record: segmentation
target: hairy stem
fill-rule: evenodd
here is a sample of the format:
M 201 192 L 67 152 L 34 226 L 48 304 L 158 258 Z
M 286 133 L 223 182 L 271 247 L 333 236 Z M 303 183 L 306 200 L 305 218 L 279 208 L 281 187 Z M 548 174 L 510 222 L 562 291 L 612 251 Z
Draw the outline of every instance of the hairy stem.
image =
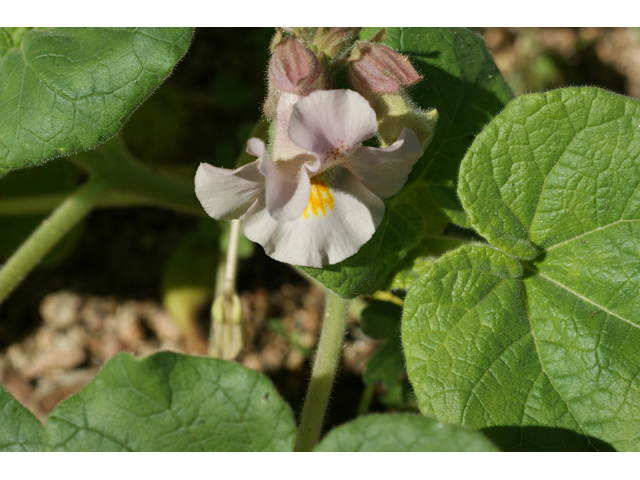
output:
M 311 451 L 317 444 L 320 434 L 329 398 L 331 392 L 340 358 L 345 332 L 348 307 L 348 302 L 327 289 L 325 303 L 325 309 L 320 338 L 312 371 L 311 377 L 302 412 L 295 451 Z
M 94 177 L 65 200 L 43 222 L 0 269 L 0 304 L 23 278 L 62 237 L 86 215 L 107 192 L 107 182 Z

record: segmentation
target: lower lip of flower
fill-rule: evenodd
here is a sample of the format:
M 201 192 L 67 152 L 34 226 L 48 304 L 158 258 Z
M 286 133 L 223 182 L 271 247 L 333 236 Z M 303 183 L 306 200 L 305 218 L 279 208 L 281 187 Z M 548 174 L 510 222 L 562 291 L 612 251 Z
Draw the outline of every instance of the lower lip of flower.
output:
M 334 201 L 329 188 L 331 184 L 329 179 L 326 174 L 314 175 L 310 180 L 311 182 L 311 190 L 308 205 L 303 214 L 304 218 L 308 218 L 311 212 L 315 218 L 320 212 L 324 216 L 326 216 L 328 210 L 333 210 Z

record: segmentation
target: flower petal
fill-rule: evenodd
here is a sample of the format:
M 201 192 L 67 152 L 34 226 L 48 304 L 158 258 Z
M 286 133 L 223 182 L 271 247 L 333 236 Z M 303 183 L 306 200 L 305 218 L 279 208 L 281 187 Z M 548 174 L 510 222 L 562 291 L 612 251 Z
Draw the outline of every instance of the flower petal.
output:
M 290 121 L 293 109 L 296 104 L 302 97 L 296 94 L 288 92 L 280 92 L 277 102 L 276 113 L 276 119 L 273 125 L 273 133 L 272 152 L 274 161 L 278 163 L 302 156 L 311 163 L 318 163 L 316 170 L 320 165 L 320 160 L 312 153 L 302 148 L 291 140 L 289 136 L 289 129 Z
M 307 205 L 310 193 L 310 183 L 308 170 L 305 166 L 307 155 L 300 155 L 285 162 L 279 162 L 280 169 L 273 163 L 268 154 L 264 142 L 257 138 L 252 138 L 248 141 L 247 152 L 260 158 L 259 169 L 265 179 L 265 191 L 267 211 L 277 221 L 284 222 L 297 219 L 302 215 Z
M 368 189 L 382 199 L 388 198 L 399 192 L 407 181 L 408 175 L 417 161 L 423 156 L 423 150 L 417 136 L 411 129 L 403 128 L 396 142 L 385 148 L 361 147 L 353 154 L 345 165 Z
M 201 163 L 197 170 L 195 177 L 195 192 L 197 197 L 208 215 L 217 220 L 228 220 L 242 217 L 264 188 L 264 178 L 258 167 L 259 160 L 233 170 L 218 168 L 206 163 Z
M 289 136 L 298 146 L 315 153 L 322 159 L 331 154 L 343 153 L 350 148 L 375 135 L 377 131 L 377 124 L 376 115 L 366 99 L 356 92 L 351 90 L 320 90 L 313 92 L 306 97 L 301 98 L 293 107 L 289 128 Z
M 266 206 L 265 195 L 261 195 L 258 200 L 247 212 L 243 220 L 243 228 L 247 238 L 262 245 L 269 256 L 277 260 L 291 264 L 322 268 L 323 264 L 335 264 L 355 254 L 371 237 L 383 218 L 385 206 L 383 202 L 364 187 L 356 177 L 342 167 L 336 167 L 312 179 L 312 192 L 308 207 L 303 216 L 295 220 L 282 223 L 277 221 L 269 215 Z

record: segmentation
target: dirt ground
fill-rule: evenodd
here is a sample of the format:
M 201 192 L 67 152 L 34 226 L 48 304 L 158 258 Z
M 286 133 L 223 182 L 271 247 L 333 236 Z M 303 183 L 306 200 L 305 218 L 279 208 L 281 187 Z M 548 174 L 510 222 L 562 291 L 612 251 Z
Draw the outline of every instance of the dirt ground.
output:
M 57 404 L 86 385 L 109 358 L 120 352 L 128 352 L 140 357 L 164 350 L 199 355 L 201 351 L 190 347 L 170 316 L 156 300 L 121 300 L 111 297 L 101 297 L 62 290 L 46 295 L 38 306 L 42 324 L 22 340 L 12 344 L 0 354 L 0 383 L 43 422 Z M 287 283 L 277 290 L 259 289 L 241 292 L 241 302 L 248 329 L 248 345 L 236 360 L 247 367 L 280 379 L 279 386 L 285 396 L 292 397 L 299 402 L 309 370 L 309 357 L 316 345 L 322 314 L 324 295 L 322 289 L 304 282 L 294 285 Z M 360 332 L 355 316 L 350 316 L 349 331 L 344 347 L 344 369 L 352 376 L 360 376 L 367 359 L 379 343 Z M 354 398 L 356 405 L 360 398 Z

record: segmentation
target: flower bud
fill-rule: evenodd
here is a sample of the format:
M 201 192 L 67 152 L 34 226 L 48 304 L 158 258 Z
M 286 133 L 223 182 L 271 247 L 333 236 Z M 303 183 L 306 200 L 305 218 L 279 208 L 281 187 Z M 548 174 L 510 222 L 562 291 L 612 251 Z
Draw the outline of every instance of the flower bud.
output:
M 327 82 L 324 70 L 315 55 L 298 40 L 293 38 L 282 40 L 281 32 L 278 30 L 272 47 L 273 53 L 270 60 L 268 72 L 268 94 L 263 108 L 266 116 L 270 118 L 274 115 L 280 92 L 288 92 L 301 96 L 305 96 L 315 90 L 324 88 Z
M 320 64 L 314 54 L 309 50 L 298 40 L 290 38 L 277 45 L 270 61 L 269 68 L 269 80 L 274 87 L 280 90 L 305 95 L 318 88 L 316 84 L 321 77 L 323 72 Z
M 368 92 L 375 92 L 380 93 L 397 92 L 401 85 L 412 85 L 421 79 L 420 75 L 416 72 L 408 58 L 387 46 L 377 43 L 368 43 L 358 42 L 354 46 L 349 57 L 348 73 L 350 82 L 359 93 Z
M 367 99 L 377 115 L 378 131 L 382 146 L 387 146 L 395 142 L 404 127 L 412 129 L 418 137 L 423 148 L 426 148 L 431 141 L 437 117 L 437 110 L 424 111 L 413 105 L 402 87 L 417 83 L 421 78 L 411 64 L 409 58 L 384 45 L 378 43 L 358 42 L 354 46 L 349 56 L 348 75 L 352 86 Z

